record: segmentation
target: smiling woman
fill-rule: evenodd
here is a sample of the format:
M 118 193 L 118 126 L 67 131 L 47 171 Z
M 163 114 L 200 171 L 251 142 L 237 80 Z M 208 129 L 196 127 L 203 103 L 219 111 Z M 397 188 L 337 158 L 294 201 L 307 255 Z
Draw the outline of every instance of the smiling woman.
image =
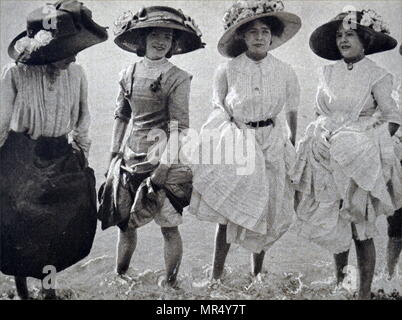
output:
M 342 24 L 336 33 L 336 43 L 339 50 L 341 54 L 346 62 L 356 62 L 360 60 L 364 57 L 364 45 L 360 39 L 358 34 L 355 30 L 348 28 L 345 29 Z
M 167 57 L 167 58 L 171 56 L 171 51 L 168 57 L 169 50 L 170 52 L 172 47 L 173 41 L 173 30 L 164 28 L 152 28 L 149 32 L 145 38 L 146 48 L 146 55 L 149 59 L 154 60 L 158 60 Z
M 401 114 L 392 96 L 393 78 L 391 74 L 371 60 L 366 55 L 394 49 L 398 42 L 389 35 L 389 31 L 383 19 L 372 10 L 353 12 L 343 12 L 313 32 L 310 39 L 310 47 L 319 56 L 326 59 L 339 61 L 323 68 L 316 99 L 317 119 L 309 125 L 298 148 L 298 157 L 292 179 L 302 195 L 297 211 L 299 235 L 313 241 L 327 249 L 334 254 L 337 282 L 341 286 L 345 276 L 344 270 L 348 262 L 349 249 L 353 239 L 356 248 L 360 279 L 358 299 L 370 299 L 376 256 L 373 238 L 377 234 L 376 223 L 377 217 L 381 215 L 392 216 L 394 212 L 402 207 L 402 172 L 391 138 L 402 122 Z
M 102 200 L 99 210 L 99 215 L 104 228 L 113 225 L 118 225 L 120 229 L 117 253 L 117 273 L 122 274 L 127 272 L 137 241 L 137 228 L 153 220 L 160 226 L 165 242 L 165 251 L 166 277 L 160 281 L 160 285 L 177 286 L 176 280 L 182 257 L 182 242 L 178 227 L 182 222 L 182 208 L 188 204 L 191 193 L 191 174 L 190 169 L 178 163 L 179 146 L 176 141 L 172 143 L 170 138 L 189 127 L 189 93 L 192 76 L 171 63 L 168 59 L 171 55 L 190 52 L 203 47 L 200 31 L 191 19 L 180 11 L 169 7 L 149 7 L 141 9 L 135 16 L 123 14 L 123 19 L 116 21 L 117 31 L 116 44 L 125 50 L 134 52 L 139 56 L 146 55 L 141 61 L 130 65 L 121 72 L 120 87 L 117 100 L 110 158 L 109 173 L 101 195 Z M 161 130 L 164 134 L 164 138 L 157 141 L 151 141 L 148 136 L 152 130 Z M 134 126 L 126 143 L 122 143 L 130 118 Z M 158 205 L 151 206 L 141 205 L 147 202 L 146 197 L 151 193 L 155 195 L 152 201 Z M 168 187 L 175 172 L 180 176 L 179 182 L 174 183 L 173 189 Z M 113 180 L 119 184 L 118 191 L 108 187 L 114 184 Z M 129 168 L 128 172 L 121 173 L 120 168 Z M 117 199 L 116 204 L 107 199 Z M 116 169 L 118 173 L 117 177 L 113 173 Z M 134 210 L 138 205 L 142 210 Z
M 174 30 L 167 28 L 160 28 L 156 27 L 151 29 L 150 28 L 141 30 L 138 36 L 138 47 L 136 51 L 137 56 L 142 57 L 146 56 L 146 51 L 149 58 L 153 60 L 158 60 L 164 57 L 169 58 L 171 57 L 173 51 L 177 45 L 177 40 L 179 33 Z

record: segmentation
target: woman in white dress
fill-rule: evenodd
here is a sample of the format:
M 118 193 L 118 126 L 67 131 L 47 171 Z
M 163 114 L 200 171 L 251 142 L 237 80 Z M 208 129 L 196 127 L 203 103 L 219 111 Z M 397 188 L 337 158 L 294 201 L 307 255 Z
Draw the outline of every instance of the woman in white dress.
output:
M 386 269 L 387 271 L 385 284 L 383 288 L 385 292 L 391 294 L 395 291 L 399 291 L 399 295 L 401 292 L 399 281 L 399 274 L 397 266 L 402 247 L 402 208 L 399 208 L 392 216 L 387 217 L 388 226 L 387 261 L 387 265 Z M 400 127 L 393 137 L 395 145 L 396 153 L 402 164 L 402 128 Z M 401 108 L 402 89 L 401 78 L 400 80 L 397 93 L 399 105 L 399 108 Z M 399 53 L 402 54 L 402 44 L 399 49 Z
M 201 220 L 218 223 L 214 253 L 212 279 L 218 279 L 222 276 L 225 260 L 232 242 L 252 251 L 252 273 L 256 276 L 260 274 L 266 250 L 287 231 L 294 213 L 293 204 L 294 192 L 287 174 L 294 161 L 295 151 L 293 145 L 295 140 L 297 119 L 297 109 L 299 102 L 299 84 L 295 73 L 290 66 L 269 53 L 293 37 L 301 27 L 301 21 L 296 15 L 283 11 L 284 7 L 282 1 L 236 1 L 224 16 L 225 31 L 218 44 L 218 50 L 224 56 L 232 59 L 220 66 L 216 73 L 213 86 L 213 103 L 214 109 L 201 131 L 201 147 L 205 146 L 210 132 L 219 131 L 219 142 L 214 150 L 219 154 L 222 150 L 235 156 L 242 151 L 241 145 L 245 142 L 249 147 L 245 156 L 246 164 L 251 166 L 251 170 L 242 171 L 243 164 L 225 159 L 224 163 L 212 164 L 201 163 L 193 166 L 193 192 L 189 211 L 194 214 Z M 290 138 L 285 127 L 278 118 L 279 113 L 284 110 L 291 133 Z M 230 143 L 231 139 L 235 139 L 234 144 Z
M 391 96 L 393 83 L 391 74 L 366 57 L 366 55 L 393 49 L 398 42 L 390 36 L 386 25 L 374 10 L 340 13 L 332 20 L 316 29 L 311 35 L 310 46 L 314 53 L 323 58 L 338 61 L 333 64 L 324 66 L 318 88 L 316 104 L 317 120 L 309 125 L 298 147 L 298 156 L 293 178 L 302 197 L 297 209 L 299 233 L 302 237 L 309 239 L 327 249 L 334 255 L 338 285 L 342 283 L 350 246 L 353 238 L 355 243 L 360 277 L 359 299 L 369 299 L 375 264 L 375 250 L 373 238 L 376 234 L 376 218 L 382 214 L 389 216 L 402 206 L 402 177 L 401 168 L 393 146 L 392 136 L 401 124 L 401 113 Z

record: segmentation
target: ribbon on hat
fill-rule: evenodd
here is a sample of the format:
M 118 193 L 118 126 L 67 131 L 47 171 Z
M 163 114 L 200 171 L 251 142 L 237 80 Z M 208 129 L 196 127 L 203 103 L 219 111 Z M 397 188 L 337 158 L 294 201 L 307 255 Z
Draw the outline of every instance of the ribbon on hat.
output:
M 81 15 L 83 4 L 82 2 L 79 2 L 75 0 L 61 0 L 52 5 L 54 6 L 56 10 L 62 11 L 67 13 L 70 14 L 73 20 L 74 24 L 80 28 L 81 23 L 82 25 Z
M 161 20 L 168 21 L 179 24 L 185 26 L 194 32 L 198 37 L 203 36 L 198 26 L 190 16 L 185 15 L 181 9 L 176 10 L 182 15 L 179 19 L 175 14 L 168 12 L 157 14 L 152 13 L 149 16 L 145 7 L 141 7 L 138 12 L 134 14 L 130 11 L 126 11 L 117 18 L 114 23 L 115 28 L 114 31 L 115 35 L 120 34 L 138 23 L 146 21 L 148 22 Z

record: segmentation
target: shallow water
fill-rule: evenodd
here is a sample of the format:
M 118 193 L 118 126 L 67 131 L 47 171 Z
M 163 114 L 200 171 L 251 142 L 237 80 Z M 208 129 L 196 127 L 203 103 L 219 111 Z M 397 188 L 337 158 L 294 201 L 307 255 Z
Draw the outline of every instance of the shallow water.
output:
M 184 246 L 184 253 L 179 275 L 179 289 L 167 289 L 159 287 L 158 283 L 164 273 L 163 250 L 163 239 L 158 226 L 152 223 L 139 229 L 137 249 L 133 257 L 129 271 L 125 277 L 117 276 L 114 271 L 115 263 L 115 248 L 117 229 L 111 228 L 105 231 L 98 230 L 91 254 L 85 259 L 59 274 L 57 284 L 58 296 L 62 299 L 119 299 L 123 300 L 154 299 L 233 299 L 312 300 L 332 299 L 336 300 L 354 299 L 356 285 L 355 268 L 355 255 L 353 246 L 350 255 L 350 282 L 347 289 L 336 290 L 331 256 L 320 248 L 296 236 L 292 229 L 279 240 L 266 255 L 263 272 L 259 282 L 249 274 L 249 252 L 237 246 L 233 246 L 229 253 L 222 284 L 210 284 L 207 280 L 210 274 L 215 227 L 209 223 L 200 222 L 190 215 L 185 214 L 185 222 L 180 228 Z M 0 275 L 0 299 L 16 299 L 13 277 Z M 384 266 L 386 236 L 377 236 L 375 240 L 377 249 L 377 264 L 376 273 L 378 277 Z M 41 299 L 39 280 L 29 279 L 29 289 L 34 299 Z M 374 299 L 402 299 L 400 296 L 386 296 L 377 292 Z M 378 224 L 380 234 L 385 235 L 385 219 L 380 218 Z

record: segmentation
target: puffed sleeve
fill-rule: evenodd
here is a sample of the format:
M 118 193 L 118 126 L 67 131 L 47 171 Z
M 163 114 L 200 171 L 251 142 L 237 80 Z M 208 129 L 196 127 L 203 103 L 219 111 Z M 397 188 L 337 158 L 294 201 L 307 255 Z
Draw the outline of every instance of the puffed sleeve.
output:
M 128 87 L 132 88 L 131 87 L 131 84 L 127 82 L 128 73 L 130 73 L 130 67 L 127 69 L 122 70 L 119 74 L 119 90 L 116 101 L 116 106 L 114 112 L 114 118 L 118 118 L 127 123 L 130 121 L 131 116 L 132 112 L 131 107 L 126 97 L 126 95 L 128 91 Z
M 288 74 L 286 84 L 286 103 L 285 110 L 286 112 L 297 111 L 300 101 L 300 88 L 298 79 L 296 74 L 294 70 L 289 65 L 288 68 Z
M 12 65 L 7 65 L 3 70 L 1 76 L 1 83 L 0 122 L 0 147 L 3 145 L 7 138 L 8 134 L 13 111 L 14 102 L 17 94 L 17 89 L 12 70 L 14 66 Z
M 79 116 L 71 134 L 73 140 L 83 151 L 86 157 L 88 157 L 91 144 L 91 140 L 89 138 L 90 114 L 88 104 L 88 84 L 86 76 L 84 71 L 81 67 L 81 74 L 80 97 Z
M 372 93 L 375 100 L 376 101 L 381 112 L 381 120 L 394 123 L 401 125 L 402 123 L 402 113 L 396 102 L 392 97 L 393 85 L 393 78 L 391 74 L 387 73 L 386 75 L 381 78 L 373 85 L 372 89 Z

